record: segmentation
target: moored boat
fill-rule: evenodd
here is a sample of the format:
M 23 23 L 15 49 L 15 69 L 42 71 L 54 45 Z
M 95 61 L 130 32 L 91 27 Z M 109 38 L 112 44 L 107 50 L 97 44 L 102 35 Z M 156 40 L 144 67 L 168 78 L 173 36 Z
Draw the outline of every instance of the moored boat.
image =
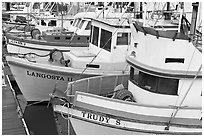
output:
M 84 49 L 88 47 L 89 38 L 90 34 L 90 27 L 85 27 L 88 25 L 90 26 L 91 20 L 90 22 L 91 17 L 89 17 L 89 21 L 86 17 L 80 17 L 90 23 L 89 24 L 85 23 L 86 22 L 81 23 L 81 26 L 83 26 L 83 31 L 81 28 L 81 33 L 79 34 L 72 29 L 67 30 L 59 27 L 51 30 L 42 31 L 39 26 L 34 29 L 31 30 L 31 37 L 26 37 L 22 35 L 25 33 L 20 33 L 16 35 L 13 35 L 13 33 L 6 33 L 8 44 L 7 46 L 8 52 L 15 53 L 27 53 L 31 52 L 41 54 L 46 54 L 48 53 L 55 48 L 62 51 L 67 51 L 80 48 L 81 50 L 84 46 Z
M 127 56 L 127 61 L 130 66 L 130 75 L 102 76 L 83 79 L 68 83 L 65 93 L 57 94 L 57 90 L 50 95 L 55 99 L 53 100 L 59 99 L 60 102 L 53 102 L 53 107 L 55 112 L 60 113 L 64 117 L 66 116 L 65 121 L 70 121 L 76 133 L 80 135 L 92 134 L 97 135 L 101 135 L 144 134 L 156 134 L 179 135 L 202 135 L 202 54 L 200 49 L 198 49 L 191 36 L 183 30 L 175 30 L 175 27 L 166 29 L 166 30 L 161 26 L 162 29 L 152 28 L 144 26 L 139 22 L 134 22 L 131 26 L 132 37 L 138 37 L 133 42 L 130 50 L 131 54 Z M 193 3 L 195 9 L 198 3 Z M 179 28 L 185 28 L 183 26 Z
M 92 21 L 91 32 L 91 38 L 89 46 L 85 51 L 84 49 L 78 50 L 72 50 L 69 52 L 62 52 L 55 50 L 57 52 L 52 52 L 47 56 L 43 57 L 37 56 L 33 54 L 22 54 L 19 57 L 14 55 L 6 56 L 7 61 L 15 78 L 18 85 L 20 89 L 27 101 L 36 101 L 49 100 L 49 94 L 54 88 L 56 83 L 57 83 L 56 87 L 62 90 L 66 89 L 67 82 L 86 77 L 101 75 L 110 75 L 127 73 L 129 72 L 125 58 L 128 53 L 128 49 L 130 44 L 130 36 L 131 36 L 129 24 L 127 24 L 127 20 L 121 20 L 120 24 L 117 19 L 113 19 L 109 20 L 103 19 L 95 19 Z

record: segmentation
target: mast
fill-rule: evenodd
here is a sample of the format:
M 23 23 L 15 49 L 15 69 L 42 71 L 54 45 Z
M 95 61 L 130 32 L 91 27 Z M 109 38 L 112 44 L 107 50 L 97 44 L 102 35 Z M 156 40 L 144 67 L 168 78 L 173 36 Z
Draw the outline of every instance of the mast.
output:
M 140 14 L 140 19 L 144 18 L 143 17 L 143 9 L 142 2 L 140 2 L 140 12 L 139 10 Z
M 147 26 L 146 21 L 147 23 L 146 17 L 147 19 L 147 3 L 145 2 L 143 3 L 144 11 L 143 24 L 144 27 Z
M 184 11 L 184 2 L 179 2 L 180 8 L 180 13 L 179 24 L 178 31 L 179 33 L 181 28 L 182 22 L 182 18 Z
M 11 3 L 9 2 L 5 2 L 6 4 L 6 11 L 10 11 Z
M 171 18 L 171 16 L 170 9 L 171 11 L 170 6 L 170 2 L 167 2 L 167 9 L 165 10 L 167 10 L 165 14 L 164 12 L 165 18 L 165 20 L 170 20 Z
M 142 6 L 142 2 L 134 2 L 134 17 L 137 19 L 142 19 L 142 13 L 143 15 L 142 9 L 143 11 Z
M 61 3 L 60 7 L 61 5 L 61 33 L 63 30 L 63 3 Z
M 192 12 L 192 16 L 190 30 L 190 34 L 192 38 L 195 34 L 196 28 L 196 24 L 197 20 L 198 10 L 199 2 L 194 2 L 196 3 L 192 3 L 193 8 Z

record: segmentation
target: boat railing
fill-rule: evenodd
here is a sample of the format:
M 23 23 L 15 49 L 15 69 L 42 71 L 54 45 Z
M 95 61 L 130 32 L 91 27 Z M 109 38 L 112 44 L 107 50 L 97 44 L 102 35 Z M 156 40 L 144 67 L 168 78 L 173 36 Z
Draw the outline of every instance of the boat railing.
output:
M 128 85 L 128 83 L 129 75 L 125 74 L 127 75 L 118 75 L 102 76 L 92 77 L 83 79 L 68 83 L 68 86 L 66 91 L 67 93 L 67 95 L 75 95 L 76 91 L 84 92 L 98 95 L 102 96 L 106 96 L 106 97 L 113 94 L 114 92 L 115 87 L 121 84 L 122 84 L 125 89 L 127 89 Z

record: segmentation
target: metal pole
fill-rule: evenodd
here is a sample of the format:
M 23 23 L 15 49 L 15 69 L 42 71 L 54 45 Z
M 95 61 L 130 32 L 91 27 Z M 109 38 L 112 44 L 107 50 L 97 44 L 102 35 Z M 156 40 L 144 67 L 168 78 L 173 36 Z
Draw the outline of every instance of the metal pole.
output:
M 69 118 L 69 103 L 67 103 L 68 109 L 68 135 L 70 135 L 70 124 L 69 121 L 70 123 Z
M 193 7 L 192 16 L 191 22 L 190 33 L 192 37 L 195 33 L 196 29 L 196 25 L 197 19 L 198 9 L 199 3 L 197 2 L 193 3 L 192 4 Z

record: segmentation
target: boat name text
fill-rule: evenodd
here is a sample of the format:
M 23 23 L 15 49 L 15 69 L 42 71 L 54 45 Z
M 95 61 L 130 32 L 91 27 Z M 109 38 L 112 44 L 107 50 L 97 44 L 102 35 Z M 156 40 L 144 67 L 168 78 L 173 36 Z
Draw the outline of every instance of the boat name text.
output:
M 54 80 L 65 81 L 65 78 L 62 76 L 55 75 L 47 74 L 36 72 L 32 72 L 27 70 L 27 75 L 29 76 L 41 78 L 50 79 Z M 68 77 L 67 80 L 67 81 L 71 81 L 69 82 L 73 81 L 73 78 Z
M 20 45 L 27 45 L 25 43 L 20 41 L 14 40 L 10 40 L 10 43 Z
M 82 117 L 87 119 L 97 121 L 97 122 L 109 124 L 111 119 L 111 122 L 113 120 L 114 120 L 114 124 L 116 125 L 120 125 L 120 120 L 118 119 L 112 119 L 111 118 L 107 116 L 103 116 L 95 114 L 90 113 L 88 112 L 82 111 Z

